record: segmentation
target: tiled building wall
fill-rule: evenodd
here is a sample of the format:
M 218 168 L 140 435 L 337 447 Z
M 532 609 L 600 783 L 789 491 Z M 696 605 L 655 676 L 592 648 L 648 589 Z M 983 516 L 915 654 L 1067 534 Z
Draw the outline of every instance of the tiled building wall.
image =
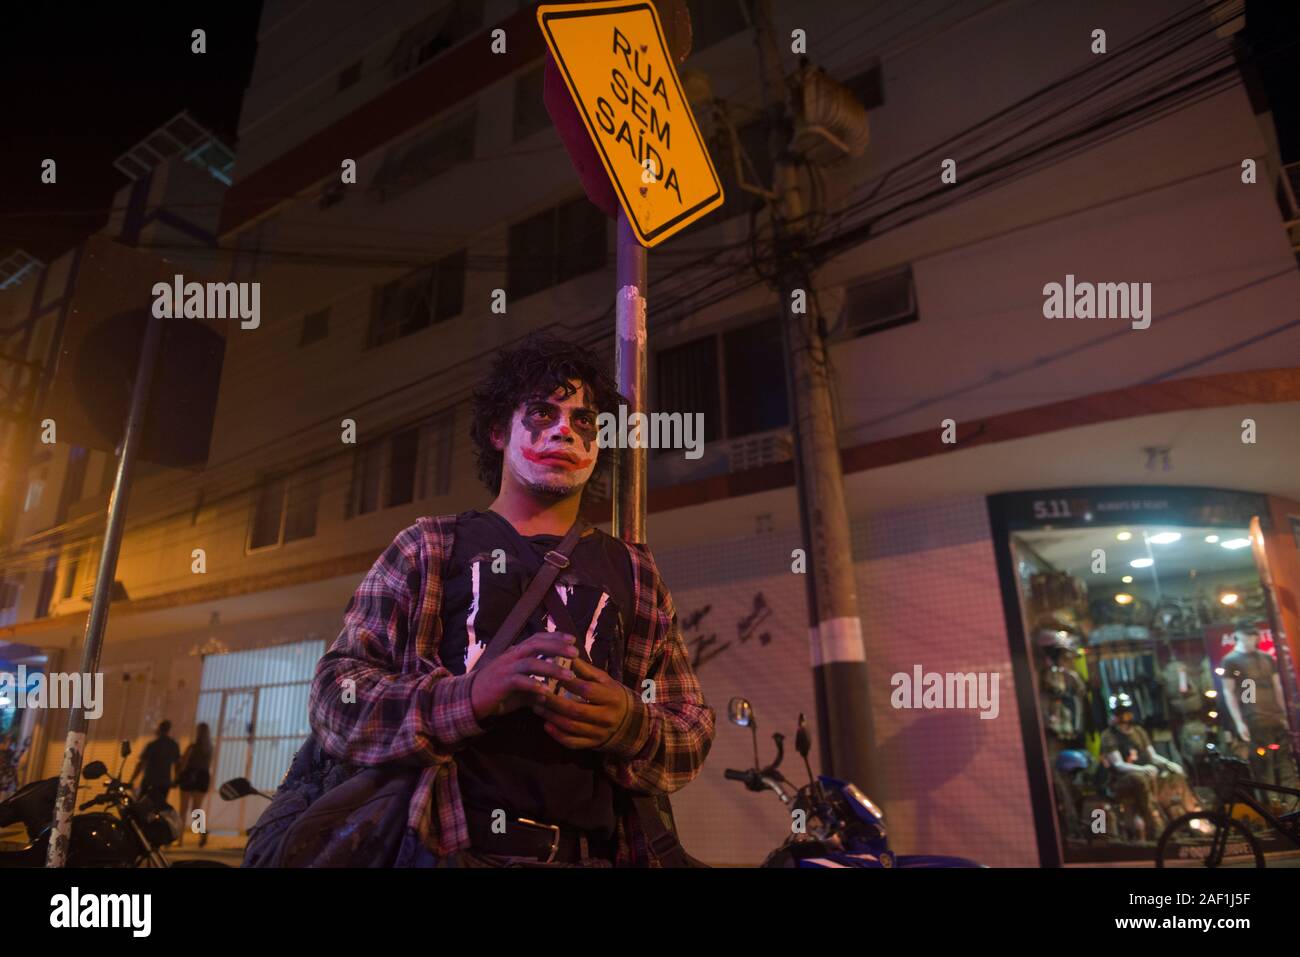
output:
M 872 750 L 882 785 L 871 797 L 884 808 L 893 848 L 902 853 L 953 853 L 996 866 L 1037 865 L 1025 767 L 985 500 L 974 498 L 878 514 L 853 526 L 853 540 L 877 738 Z M 673 799 L 684 843 L 694 855 L 715 864 L 757 864 L 789 829 L 788 813 L 773 794 L 753 794 L 722 776 L 725 767 L 747 768 L 754 762 L 749 732 L 727 723 L 724 710 L 731 695 L 745 695 L 756 708 L 761 764 L 774 754 L 771 733 L 779 730 L 787 735 L 786 776 L 801 784 L 805 777 L 792 745 L 798 712 L 815 719 L 803 578 L 789 571 L 794 534 L 755 537 L 657 553 L 657 561 L 673 594 L 689 649 L 700 659 L 697 671 L 719 719 L 714 746 L 700 777 Z M 977 710 L 897 710 L 891 707 L 891 675 L 911 672 L 918 663 L 927 672 L 986 672 L 997 676 L 998 717 L 982 720 Z M 757 595 L 771 610 L 746 636 L 739 623 L 754 612 Z

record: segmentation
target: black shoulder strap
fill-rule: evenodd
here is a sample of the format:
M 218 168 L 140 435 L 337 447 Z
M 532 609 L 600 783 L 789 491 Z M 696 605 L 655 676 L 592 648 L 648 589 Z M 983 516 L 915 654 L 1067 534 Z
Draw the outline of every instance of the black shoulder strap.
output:
M 521 597 L 490 641 L 476 663 L 477 668 L 507 650 L 529 617 L 551 588 L 560 570 L 568 567 L 570 554 L 587 525 L 580 517 L 565 535 L 555 549 L 547 552 L 540 568 Z M 523 546 L 520 557 L 525 560 L 531 549 L 510 523 L 505 522 Z
M 667 796 L 627 791 L 627 797 L 637 818 L 652 856 L 665 868 L 700 867 L 708 866 L 690 855 L 682 845 L 673 825 L 664 813 L 671 815 L 671 808 Z

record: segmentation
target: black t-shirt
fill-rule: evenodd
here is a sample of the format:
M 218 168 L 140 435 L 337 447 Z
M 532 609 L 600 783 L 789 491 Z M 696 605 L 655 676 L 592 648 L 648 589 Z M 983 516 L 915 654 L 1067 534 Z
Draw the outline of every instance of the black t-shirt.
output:
M 165 786 L 171 784 L 171 770 L 174 764 L 180 760 L 179 746 L 172 737 L 156 738 L 146 745 L 141 755 L 141 761 L 144 766 L 142 785 L 145 788 Z
M 462 800 L 467 806 L 491 813 L 501 807 L 511 816 L 575 827 L 609 837 L 614 833 L 613 783 L 602 769 L 603 756 L 599 751 L 567 749 L 546 734 L 541 719 L 527 707 L 507 715 L 484 720 L 485 732 L 456 754 Z M 469 510 L 458 515 L 451 559 L 443 586 L 443 635 L 439 651 L 441 662 L 456 675 L 470 670 L 531 579 L 532 571 L 516 557 L 517 541 L 506 518 L 492 511 Z M 569 568 L 560 571 L 555 584 L 580 634 L 578 644 L 582 657 L 621 680 L 626 631 L 634 609 L 631 561 L 624 544 L 597 529 L 591 529 L 574 547 Z M 520 631 L 521 638 L 555 628 L 541 603 Z M 559 535 L 525 536 L 539 559 L 559 543 Z
M 1277 672 L 1277 666 L 1272 656 L 1259 650 L 1244 652 L 1233 650 L 1222 659 L 1221 665 L 1227 675 L 1232 677 L 1237 684 L 1234 690 L 1237 696 L 1242 717 L 1247 721 L 1285 720 L 1285 712 L 1274 691 L 1273 677 Z M 1254 701 L 1242 701 L 1243 690 L 1242 682 L 1248 678 L 1254 681 Z

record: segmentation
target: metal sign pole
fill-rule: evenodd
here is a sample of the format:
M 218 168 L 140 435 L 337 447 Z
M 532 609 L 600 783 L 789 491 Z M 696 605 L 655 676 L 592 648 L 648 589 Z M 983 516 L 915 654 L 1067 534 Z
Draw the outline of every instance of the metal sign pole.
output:
M 146 407 L 161 343 L 163 319 L 150 310 L 118 462 L 118 466 L 108 509 L 107 525 L 85 637 L 81 665 L 81 675 L 94 675 L 99 669 L 103 638 L 122 534 L 134 463 L 142 437 Z M 55 822 L 49 845 L 46 866 L 52 868 L 66 866 L 72 821 L 85 747 L 87 723 L 83 706 L 70 709 L 63 761 L 55 806 Z
M 647 253 L 637 238 L 625 212 L 620 209 L 617 224 L 616 333 L 615 347 L 616 379 L 619 391 L 630 404 L 626 414 L 629 421 L 634 413 L 645 413 L 646 345 L 646 313 Z M 630 446 L 620 450 L 621 462 L 615 471 L 612 521 L 614 536 L 626 541 L 644 543 L 647 475 L 647 448 Z M 643 447 L 649 440 L 648 429 L 641 433 Z

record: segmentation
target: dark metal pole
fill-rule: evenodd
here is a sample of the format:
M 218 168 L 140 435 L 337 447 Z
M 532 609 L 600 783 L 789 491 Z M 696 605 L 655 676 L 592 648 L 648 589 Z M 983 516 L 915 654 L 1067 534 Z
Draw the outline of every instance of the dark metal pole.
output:
M 135 459 L 142 437 L 146 408 L 161 342 L 163 320 L 151 309 L 143 342 L 123 439 L 120 448 L 117 471 L 109 503 L 106 531 L 82 652 L 81 675 L 98 673 L 104 632 L 120 546 Z M 64 756 L 56 800 L 55 824 L 49 845 L 46 866 L 54 868 L 65 866 L 88 725 L 83 706 L 70 709 Z
M 616 334 L 615 344 L 616 379 L 619 390 L 629 403 L 627 414 L 629 421 L 634 413 L 645 412 L 646 348 L 646 309 L 647 257 L 645 249 L 639 242 L 624 211 L 620 209 L 617 227 Z M 615 537 L 644 544 L 647 476 L 647 448 L 621 448 L 621 466 L 614 471 L 612 524 Z M 648 442 L 649 436 L 647 431 L 642 437 Z

